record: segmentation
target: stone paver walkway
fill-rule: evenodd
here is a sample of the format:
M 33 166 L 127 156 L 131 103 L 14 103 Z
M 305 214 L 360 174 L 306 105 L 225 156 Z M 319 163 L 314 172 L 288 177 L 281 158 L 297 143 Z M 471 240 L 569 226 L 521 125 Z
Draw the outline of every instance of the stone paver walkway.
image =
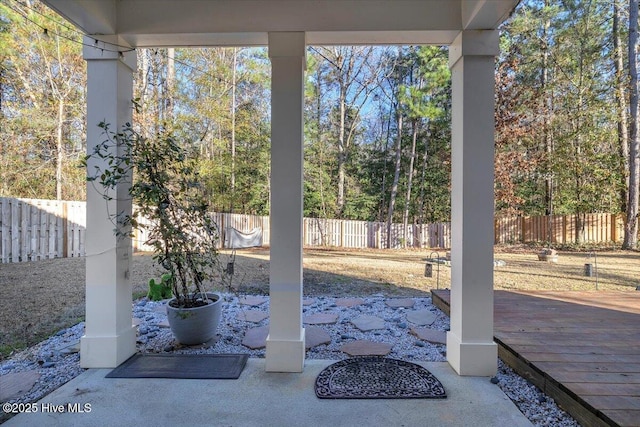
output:
M 58 348 L 58 350 L 60 353 L 65 355 L 70 354 L 79 353 L 80 349 L 80 341 L 78 340 L 66 345 L 64 345 Z
M 236 317 L 240 320 L 249 322 L 258 323 L 264 320 L 270 316 L 267 312 L 259 310 L 243 310 L 238 313 Z
M 333 303 L 324 301 L 325 306 L 330 308 L 324 311 L 307 315 L 303 319 L 306 334 L 305 341 L 307 349 L 332 343 L 332 337 L 323 327 L 310 325 L 323 325 L 330 327 L 339 322 L 343 324 L 349 323 L 360 332 L 365 332 L 380 336 L 388 335 L 383 331 L 389 328 L 385 325 L 385 321 L 395 323 L 397 327 L 406 331 L 401 333 L 411 334 L 417 338 L 415 346 L 424 346 L 426 341 L 436 344 L 446 344 L 446 332 L 429 328 L 437 318 L 437 314 L 428 309 L 421 309 L 411 310 L 415 305 L 415 300 L 411 298 L 390 298 L 383 301 L 386 306 L 393 309 L 397 309 L 393 315 L 386 314 L 384 319 L 374 315 L 365 314 L 357 315 L 360 310 L 357 306 L 366 305 L 366 300 L 362 298 L 336 298 Z M 345 331 L 336 339 L 336 343 L 346 342 L 340 347 L 340 351 L 352 356 L 377 355 L 387 355 L 393 350 L 393 337 L 399 337 L 399 332 L 394 332 L 390 339 L 391 343 L 379 342 L 377 337 L 373 340 L 359 339 Z M 269 328 L 268 324 L 247 330 L 242 344 L 251 349 L 265 349 Z M 257 310 L 244 310 L 236 316 L 240 319 L 259 323 L 268 317 L 267 311 Z M 306 298 L 305 303 L 313 309 L 323 305 L 324 298 L 314 299 Z M 354 308 L 355 312 L 340 321 L 340 317 L 349 308 Z M 256 299 L 246 299 L 245 303 L 252 305 L 260 302 L 262 297 Z M 409 328 L 408 323 L 415 325 Z
M 425 309 L 423 310 L 417 310 L 411 311 L 407 313 L 407 320 L 410 322 L 419 326 L 431 325 L 435 322 L 437 315 L 429 310 Z
M 266 339 L 268 335 L 269 330 L 269 326 L 262 326 L 246 330 L 244 338 L 242 342 L 243 345 L 251 349 L 258 349 L 266 347 Z
M 392 298 L 394 299 L 389 299 L 385 301 L 385 304 L 390 307 L 395 308 L 409 308 L 414 306 L 415 305 L 415 301 L 413 299 L 409 298 Z
M 422 340 L 437 344 L 446 344 L 446 332 L 442 331 L 434 330 L 426 328 L 412 328 L 409 332 Z
M 323 329 L 319 327 L 309 326 L 305 328 L 305 347 L 308 349 L 321 345 L 328 344 L 331 342 L 331 336 Z
M 384 356 L 390 353 L 393 347 L 391 344 L 375 342 L 364 340 L 358 340 L 346 344 L 341 347 L 341 351 L 352 356 L 363 356 L 367 355 L 376 356 Z
M 352 323 L 360 330 L 365 332 L 378 329 L 382 329 L 385 327 L 384 320 L 378 317 L 369 315 L 363 315 L 351 320 L 351 324 Z
M 259 306 L 265 303 L 269 300 L 268 297 L 264 296 L 253 296 L 249 295 L 251 296 L 246 296 L 242 297 L 239 299 L 239 303 L 243 305 L 255 306 Z
M 30 390 L 40 378 L 40 374 L 36 371 L 26 371 L 24 372 L 12 373 L 0 376 L 0 402 L 5 402 L 11 399 L 22 395 Z
M 251 349 L 261 349 L 266 347 L 266 341 L 269 331 L 269 326 L 262 326 L 247 330 L 244 338 L 242 342 L 243 345 Z M 305 328 L 305 347 L 308 349 L 316 346 L 330 343 L 331 339 L 330 335 L 320 327 L 309 326 Z
M 364 304 L 365 300 L 361 298 L 337 298 L 335 302 L 336 306 L 343 307 L 353 307 Z
M 325 313 L 318 313 L 307 316 L 302 320 L 306 324 L 334 324 L 338 321 L 339 315 L 336 313 L 329 313 L 323 312 Z

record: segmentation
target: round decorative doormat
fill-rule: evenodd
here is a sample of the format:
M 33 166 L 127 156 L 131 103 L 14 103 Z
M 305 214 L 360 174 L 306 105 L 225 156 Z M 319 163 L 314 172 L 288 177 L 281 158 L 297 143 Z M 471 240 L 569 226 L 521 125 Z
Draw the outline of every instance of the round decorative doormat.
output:
M 446 398 L 446 393 L 440 381 L 425 368 L 417 364 L 391 358 L 366 356 L 350 358 L 335 363 L 322 370 L 316 379 L 315 389 L 318 398 L 336 399 L 344 398 L 351 399 L 412 398 Z

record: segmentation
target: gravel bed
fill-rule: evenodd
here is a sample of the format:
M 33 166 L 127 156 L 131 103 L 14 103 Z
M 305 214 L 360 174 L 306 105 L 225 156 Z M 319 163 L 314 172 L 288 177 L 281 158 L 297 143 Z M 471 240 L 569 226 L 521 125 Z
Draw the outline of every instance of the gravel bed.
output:
M 319 313 L 336 313 L 339 317 L 335 324 L 313 325 L 323 328 L 331 337 L 331 344 L 318 346 L 307 351 L 307 359 L 341 360 L 350 356 L 340 351 L 340 347 L 355 340 L 366 340 L 394 344 L 389 357 L 411 361 L 446 361 L 446 347 L 442 344 L 433 344 L 419 339 L 409 332 L 414 325 L 407 321 L 407 312 L 411 310 L 428 310 L 435 314 L 435 321 L 428 328 L 443 331 L 449 330 L 449 318 L 433 305 L 430 298 L 413 298 L 415 305 L 410 308 L 391 308 L 385 302 L 386 298 L 379 294 L 363 299 L 365 303 L 354 307 L 343 307 L 336 304 L 336 297 L 312 297 L 304 307 L 304 316 Z M 241 305 L 236 295 L 224 295 L 225 303 L 217 340 L 214 344 L 186 347 L 176 343 L 170 331 L 165 325 L 164 302 L 153 302 L 142 299 L 133 303 L 133 316 L 139 321 L 137 349 L 142 353 L 247 353 L 251 357 L 264 358 L 265 349 L 252 350 L 242 345 L 242 340 L 247 329 L 268 325 L 268 319 L 256 323 L 239 320 L 236 316 L 244 310 L 259 310 L 268 312 L 268 301 L 258 306 Z M 9 402 L 13 403 L 35 402 L 84 371 L 79 367 L 79 353 L 68 353 L 66 348 L 77 344 L 84 331 L 84 323 L 79 324 L 61 331 L 48 339 L 17 354 L 0 364 L 0 375 L 34 370 L 39 372 L 41 377 L 27 394 Z M 536 426 L 580 426 L 577 422 L 538 389 L 514 372 L 500 360 L 498 373 L 493 380 L 517 406 L 526 417 Z M 376 316 L 384 320 L 385 328 L 366 332 L 360 331 L 350 321 L 362 315 Z M 6 413 L 0 415 L 0 422 L 5 421 Z

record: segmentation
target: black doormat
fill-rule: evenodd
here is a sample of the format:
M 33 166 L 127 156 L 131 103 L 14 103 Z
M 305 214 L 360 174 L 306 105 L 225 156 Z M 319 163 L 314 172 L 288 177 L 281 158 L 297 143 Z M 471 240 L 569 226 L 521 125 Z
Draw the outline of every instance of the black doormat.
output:
M 248 358 L 248 354 L 198 354 L 142 355 L 136 354 L 108 374 L 105 378 L 165 378 L 188 379 L 237 379 L 243 370 Z
M 367 356 L 346 359 L 331 365 L 321 371 L 316 380 L 315 388 L 316 396 L 320 398 L 333 399 L 371 399 L 394 398 L 446 398 L 446 393 L 440 381 L 426 369 L 419 365 L 405 361 L 381 357 L 372 357 Z

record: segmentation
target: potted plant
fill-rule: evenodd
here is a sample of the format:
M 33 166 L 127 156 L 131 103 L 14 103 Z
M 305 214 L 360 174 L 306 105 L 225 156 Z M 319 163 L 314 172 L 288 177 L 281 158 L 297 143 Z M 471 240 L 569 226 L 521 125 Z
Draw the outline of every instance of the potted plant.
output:
M 105 200 L 112 200 L 115 188 L 123 184 L 129 186 L 128 196 L 132 199 L 134 210 L 131 215 L 121 212 L 110 213 L 116 227 L 116 235 L 131 236 L 136 229 L 146 232 L 147 239 L 145 243 L 153 247 L 153 258 L 165 271 L 162 281 L 164 287 L 170 287 L 173 297 L 167 304 L 168 321 L 176 339 L 182 344 L 191 345 L 206 342 L 215 336 L 221 313 L 221 295 L 213 290 L 218 289 L 230 290 L 232 277 L 230 269 L 222 267 L 217 246 L 219 241 L 218 228 L 212 217 L 209 200 L 205 197 L 198 174 L 196 159 L 197 153 L 192 146 L 179 142 L 171 132 L 162 132 L 148 138 L 135 131 L 130 124 L 126 124 L 120 133 L 111 132 L 107 123 L 100 123 L 106 139 L 87 156 L 84 163 L 94 166 L 88 173 L 87 180 L 98 184 Z

